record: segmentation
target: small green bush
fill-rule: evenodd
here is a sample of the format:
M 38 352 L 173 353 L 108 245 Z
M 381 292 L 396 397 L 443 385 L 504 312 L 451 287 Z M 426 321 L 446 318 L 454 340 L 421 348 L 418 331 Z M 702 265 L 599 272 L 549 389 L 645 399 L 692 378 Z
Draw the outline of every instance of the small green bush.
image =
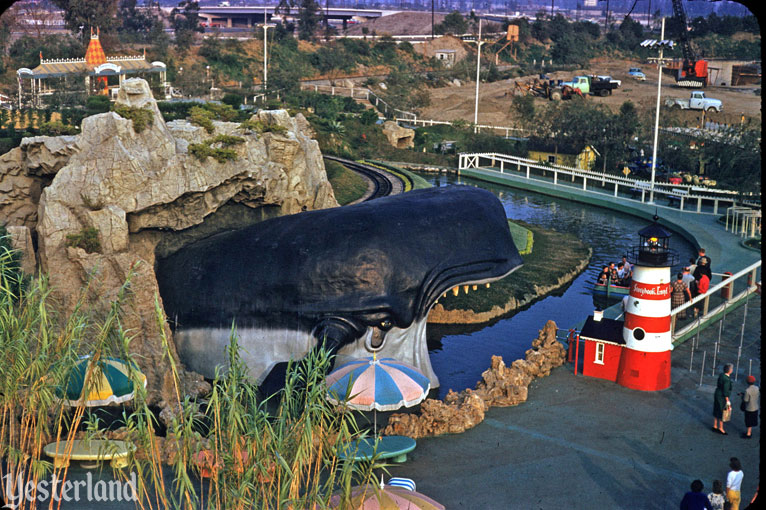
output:
M 101 253 L 101 245 L 98 237 L 99 231 L 94 227 L 82 228 L 77 234 L 67 234 L 66 239 L 66 245 L 68 246 L 82 248 L 88 253 Z
M 205 141 L 201 143 L 190 144 L 188 149 L 191 154 L 201 161 L 203 161 L 208 157 L 212 157 L 220 163 L 236 160 L 238 156 L 235 150 L 226 147 L 244 142 L 244 139 L 238 137 L 227 135 L 219 135 L 216 137 Z M 215 143 L 223 145 L 223 147 L 211 147 Z
M 219 134 L 211 140 L 209 140 L 209 144 L 220 144 L 226 147 L 241 144 L 245 142 L 245 139 L 237 136 L 223 134 Z
M 46 136 L 51 136 L 72 135 L 77 134 L 79 131 L 77 127 L 64 124 L 60 121 L 43 122 L 40 127 L 40 134 Z
M 248 119 L 240 123 L 240 127 L 241 129 L 254 131 L 258 133 L 262 133 L 271 132 L 277 134 L 283 134 L 287 133 L 287 128 L 281 125 L 277 124 L 266 124 L 259 120 L 252 120 Z
M 123 106 L 115 106 L 113 111 L 122 117 L 132 121 L 133 128 L 136 133 L 140 133 L 147 127 L 153 125 L 153 115 L 152 111 L 148 109 Z
M 193 106 L 190 111 L 190 122 L 204 128 L 208 133 L 212 133 L 215 130 L 212 122 L 214 115 L 210 110 L 199 106 Z

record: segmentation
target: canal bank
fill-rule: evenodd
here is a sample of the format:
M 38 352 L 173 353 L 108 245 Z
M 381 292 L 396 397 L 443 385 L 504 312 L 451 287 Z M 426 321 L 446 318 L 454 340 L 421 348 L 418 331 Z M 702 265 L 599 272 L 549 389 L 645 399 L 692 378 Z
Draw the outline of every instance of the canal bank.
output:
M 559 198 L 564 200 L 587 204 L 609 209 L 632 215 L 651 222 L 655 212 L 660 216 L 660 223 L 681 235 L 698 248 L 703 247 L 713 262 L 713 271 L 718 272 L 728 271 L 735 272 L 760 259 L 760 253 L 744 247 L 739 236 L 727 231 L 717 220 L 718 215 L 696 213 L 658 205 L 651 205 L 633 200 L 585 191 L 573 187 L 540 180 L 529 179 L 519 176 L 480 168 L 461 169 L 458 175 Z

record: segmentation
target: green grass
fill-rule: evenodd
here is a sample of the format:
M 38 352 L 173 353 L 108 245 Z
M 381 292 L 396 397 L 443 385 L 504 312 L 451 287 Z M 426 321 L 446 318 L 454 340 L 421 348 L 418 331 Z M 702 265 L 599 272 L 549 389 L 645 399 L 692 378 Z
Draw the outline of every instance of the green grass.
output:
M 357 173 L 350 170 L 338 162 L 329 160 L 325 160 L 325 166 L 328 178 L 332 186 L 336 199 L 340 205 L 345 205 L 354 201 L 362 197 L 367 190 L 367 181 Z
M 529 229 L 534 237 L 534 249 L 531 254 L 523 255 L 524 265 L 505 278 L 491 284 L 490 288 L 480 288 L 467 294 L 461 289 L 457 297 L 448 291 L 446 297 L 440 298 L 439 303 L 447 310 L 470 310 L 477 313 L 488 312 L 495 306 L 504 307 L 511 297 L 521 300 L 530 295 L 536 295 L 535 287 L 553 285 L 563 276 L 588 256 L 588 247 L 573 235 L 544 229 L 518 221 L 514 221 L 522 228 Z
M 534 235 L 531 230 L 528 229 L 509 220 L 508 223 L 514 244 L 521 255 L 526 255 L 532 253 L 533 249 L 533 243 Z

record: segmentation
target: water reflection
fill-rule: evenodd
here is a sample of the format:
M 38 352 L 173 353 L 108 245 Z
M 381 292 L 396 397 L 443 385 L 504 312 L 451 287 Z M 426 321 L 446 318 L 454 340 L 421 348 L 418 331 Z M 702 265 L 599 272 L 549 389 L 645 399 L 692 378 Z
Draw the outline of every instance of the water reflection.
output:
M 469 387 L 473 388 L 489 365 L 492 354 L 501 355 L 508 365 L 514 360 L 522 357 L 547 320 L 554 320 L 559 328 L 567 329 L 582 320 L 596 308 L 602 308 L 623 298 L 619 296 L 608 302 L 591 294 L 591 287 L 602 267 L 610 262 L 618 262 L 629 247 L 638 244 L 638 231 L 648 225 L 646 221 L 618 212 L 513 189 L 454 176 L 421 174 L 432 183 L 441 186 L 454 182 L 483 188 L 493 192 L 502 202 L 508 217 L 556 231 L 571 233 L 593 248 L 593 257 L 588 267 L 567 287 L 506 318 L 484 326 L 428 326 L 428 342 L 432 365 L 441 382 L 440 397 L 444 397 L 450 388 L 459 391 Z M 674 235 L 671 241 L 673 248 L 679 251 L 681 261 L 685 264 L 695 253 L 693 247 L 679 235 Z M 679 266 L 671 270 L 673 275 L 679 270 Z

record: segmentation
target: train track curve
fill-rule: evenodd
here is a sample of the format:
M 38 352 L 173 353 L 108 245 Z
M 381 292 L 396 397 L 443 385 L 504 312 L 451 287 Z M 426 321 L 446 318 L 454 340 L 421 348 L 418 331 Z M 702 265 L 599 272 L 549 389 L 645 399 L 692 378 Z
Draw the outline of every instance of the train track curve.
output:
M 338 157 L 324 155 L 325 159 L 334 161 L 339 163 L 351 170 L 359 174 L 368 181 L 368 191 L 359 199 L 352 203 L 363 202 L 390 195 L 402 193 L 405 188 L 404 183 L 400 177 L 379 168 L 374 167 Z

